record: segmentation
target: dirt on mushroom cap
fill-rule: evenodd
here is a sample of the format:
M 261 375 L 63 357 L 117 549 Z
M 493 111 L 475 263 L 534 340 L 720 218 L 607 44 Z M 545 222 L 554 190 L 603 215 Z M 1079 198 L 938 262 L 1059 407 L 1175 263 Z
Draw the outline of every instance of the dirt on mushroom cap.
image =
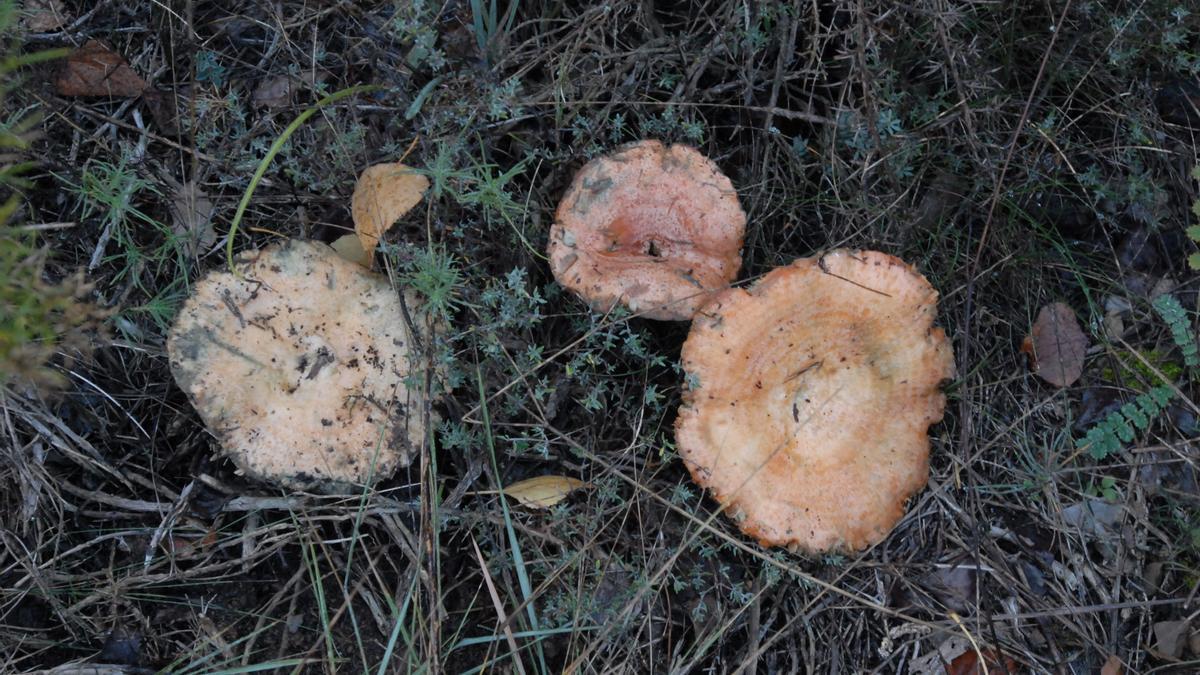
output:
M 406 326 L 398 293 L 383 279 L 344 259 L 324 244 L 292 240 L 246 254 L 237 261 L 238 277 L 226 270 L 212 272 L 196 284 L 167 338 L 172 373 L 208 426 L 240 468 L 255 478 L 274 480 L 293 487 L 338 491 L 385 476 L 408 462 L 412 449 L 424 438 L 423 395 L 406 387 L 406 377 L 416 374 L 415 343 Z
M 607 311 L 620 302 L 652 319 L 689 320 L 716 290 L 724 289 L 736 276 L 741 264 L 740 255 L 746 220 L 731 181 L 710 160 L 691 147 L 680 145 L 666 146 L 657 141 L 644 141 L 624 146 L 608 156 L 593 160 L 580 170 L 558 208 L 548 247 L 554 277 L 599 311 Z
M 838 250 L 817 258 L 802 259 L 768 274 L 750 290 L 730 289 L 698 313 L 681 355 L 690 382 L 676 425 L 677 446 L 694 479 L 713 493 L 744 531 L 766 545 L 780 545 L 810 552 L 863 549 L 883 539 L 902 516 L 906 500 L 928 482 L 928 427 L 942 418 L 944 399 L 938 384 L 954 375 L 953 353 L 942 329 L 933 327 L 937 293 L 913 267 L 892 256 L 878 252 Z

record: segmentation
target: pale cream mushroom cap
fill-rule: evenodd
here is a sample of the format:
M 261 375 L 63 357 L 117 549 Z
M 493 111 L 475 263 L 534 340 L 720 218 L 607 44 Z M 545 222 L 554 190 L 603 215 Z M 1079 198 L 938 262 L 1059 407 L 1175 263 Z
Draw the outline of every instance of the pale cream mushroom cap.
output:
M 942 330 L 934 327 L 937 293 L 919 272 L 899 259 L 880 252 L 838 250 L 816 258 L 806 258 L 770 272 L 748 290 L 732 289 L 717 297 L 697 315 L 681 354 L 689 385 L 676 425 L 677 448 L 696 481 L 708 489 L 745 532 L 767 546 L 777 545 L 810 552 L 861 550 L 882 540 L 904 514 L 905 501 L 928 482 L 929 426 L 942 418 L 945 399 L 938 385 L 955 373 L 952 349 Z
M 688 320 L 717 291 L 725 289 L 738 273 L 746 219 L 732 184 L 711 160 L 687 145 L 665 145 L 653 139 L 626 145 L 609 155 L 591 161 L 579 171 L 560 204 L 550 233 L 548 249 L 551 269 L 557 280 L 601 312 L 621 303 L 653 320 Z
M 416 345 L 406 325 L 398 292 L 384 279 L 343 258 L 323 243 L 290 240 L 242 255 L 236 262 L 237 276 L 226 269 L 212 272 L 195 284 L 168 337 L 168 352 L 174 377 L 234 462 L 249 476 L 303 489 L 342 491 L 389 475 L 406 463 L 425 437 L 424 396 L 408 384 L 423 386 Z

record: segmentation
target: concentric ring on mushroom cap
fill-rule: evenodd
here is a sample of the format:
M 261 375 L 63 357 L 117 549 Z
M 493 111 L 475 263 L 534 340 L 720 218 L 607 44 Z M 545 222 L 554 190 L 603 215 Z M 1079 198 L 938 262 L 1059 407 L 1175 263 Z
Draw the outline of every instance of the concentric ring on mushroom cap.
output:
M 691 147 L 680 145 L 666 146 L 655 140 L 626 145 L 610 155 L 591 161 L 580 170 L 560 204 L 550 234 L 548 251 L 554 276 L 598 311 L 607 311 L 620 302 L 652 319 L 689 320 L 714 292 L 725 288 L 736 276 L 741 264 L 740 255 L 746 220 L 731 181 L 710 160 Z
M 216 270 L 197 282 L 170 332 L 167 345 L 173 376 L 237 465 L 249 475 L 294 487 L 336 491 L 386 476 L 408 462 L 412 448 L 424 438 L 423 397 L 406 386 L 406 378 L 414 373 L 414 342 L 405 323 L 399 295 L 386 280 L 341 257 L 325 244 L 292 240 L 243 255 L 236 263 L 238 274 Z
M 681 353 L 689 384 L 676 425 L 677 447 L 697 483 L 709 489 L 746 533 L 768 546 L 779 545 L 810 552 L 860 550 L 882 540 L 902 516 L 906 500 L 928 480 L 928 427 L 941 419 L 945 401 L 938 384 L 954 375 L 953 353 L 942 329 L 934 327 L 937 293 L 916 269 L 892 256 L 879 252 L 837 250 L 821 257 L 802 259 L 766 274 L 751 290 L 728 290 L 699 312 Z

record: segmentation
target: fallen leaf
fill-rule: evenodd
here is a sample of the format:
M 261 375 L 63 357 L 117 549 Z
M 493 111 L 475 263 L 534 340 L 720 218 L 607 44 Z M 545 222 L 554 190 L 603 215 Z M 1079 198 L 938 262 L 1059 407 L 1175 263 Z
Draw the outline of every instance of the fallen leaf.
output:
M 69 55 L 55 83 L 56 91 L 63 96 L 91 96 L 132 97 L 140 95 L 147 87 L 147 83 L 133 71 L 124 58 L 102 43 L 96 40 L 90 40 Z
M 181 111 L 189 109 L 191 96 L 190 87 L 184 86 L 172 90 L 148 89 L 143 92 L 143 101 L 150 113 L 161 134 L 168 136 L 179 136 L 181 132 L 181 124 L 186 115 L 181 115 Z
M 911 660 L 908 667 L 908 675 L 946 675 L 946 664 L 952 661 L 967 651 L 972 649 L 970 642 L 963 636 L 953 633 L 940 643 L 937 648 Z
M 1121 312 L 1110 312 L 1105 315 L 1102 324 L 1105 336 L 1110 340 L 1115 341 L 1124 337 L 1126 333 L 1126 327 Z
M 1016 661 L 1009 656 L 997 650 L 986 648 L 980 651 L 973 649 L 968 650 L 956 658 L 946 666 L 946 675 L 982 675 L 986 672 L 990 675 L 1016 675 L 1020 672 Z M 983 658 L 983 663 L 979 662 L 981 653 Z
M 1160 590 L 1164 575 L 1164 570 L 1165 566 L 1163 562 L 1152 562 L 1145 565 L 1143 572 L 1143 582 L 1148 595 L 1152 596 Z
M 26 0 L 23 5 L 23 18 L 24 26 L 31 32 L 47 32 L 57 30 L 67 23 L 68 14 L 61 0 Z
M 365 267 L 370 267 L 371 262 L 370 258 L 362 248 L 362 244 L 357 235 L 351 234 L 341 236 L 330 244 L 333 249 L 342 257 L 350 261 L 361 265 Z
M 1123 664 L 1119 657 L 1111 654 L 1101 668 L 1100 675 L 1122 675 L 1123 669 Z
M 503 488 L 504 494 L 517 500 L 521 505 L 533 508 L 549 508 L 560 502 L 574 490 L 586 487 L 587 483 L 570 477 L 549 475 L 536 477 L 517 482 Z
M 202 189 L 193 181 L 189 181 L 177 187 L 172 202 L 172 213 L 174 217 L 172 231 L 183 240 L 187 249 L 193 257 L 208 249 L 214 244 L 216 237 L 212 224 L 212 218 L 215 211 L 215 205 Z
M 272 109 L 281 108 L 290 105 L 294 89 L 291 76 L 285 75 L 280 75 L 262 80 L 252 93 L 252 101 L 256 107 L 264 107 Z
M 940 566 L 925 577 L 925 583 L 930 593 L 949 609 L 960 614 L 968 613 L 975 600 L 977 570 L 970 567 L 961 565 L 952 566 Z
M 1067 387 L 1077 381 L 1082 374 L 1088 341 L 1080 328 L 1073 311 L 1064 303 L 1054 303 L 1042 307 L 1033 326 L 1031 335 L 1026 338 L 1022 346 L 1022 351 L 1030 354 L 1033 371 L 1045 381 L 1057 387 Z
M 428 179 L 411 168 L 399 163 L 385 163 L 368 167 L 359 177 L 352 199 L 352 216 L 356 233 L 369 260 L 373 259 L 373 253 L 383 235 L 399 219 L 418 203 L 429 186 Z
M 1102 540 L 1112 536 L 1118 529 L 1117 525 L 1122 520 L 1123 508 L 1118 504 L 1113 504 L 1102 499 L 1088 498 L 1087 500 L 1065 507 L 1062 511 L 1062 517 L 1064 522 L 1086 535 Z
M 1179 659 L 1188 640 L 1189 632 L 1189 621 L 1185 620 L 1169 621 L 1156 622 L 1153 626 L 1153 630 L 1156 640 L 1156 651 L 1161 655 L 1171 659 Z

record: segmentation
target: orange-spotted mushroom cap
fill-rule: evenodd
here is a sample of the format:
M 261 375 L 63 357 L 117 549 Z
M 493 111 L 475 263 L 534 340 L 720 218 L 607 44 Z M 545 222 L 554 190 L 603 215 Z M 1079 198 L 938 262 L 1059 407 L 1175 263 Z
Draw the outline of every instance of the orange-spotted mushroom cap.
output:
M 726 288 L 739 271 L 746 218 L 731 182 L 713 162 L 688 145 L 667 145 L 652 140 L 626 145 L 609 155 L 590 162 L 580 170 L 560 204 L 549 237 L 550 264 L 556 279 L 599 311 L 607 311 L 619 302 L 651 319 L 689 320 L 714 292 Z
M 696 481 L 708 489 L 745 531 L 766 546 L 783 546 L 808 552 L 857 551 L 881 541 L 901 518 L 907 499 L 928 482 L 929 426 L 941 420 L 945 401 L 938 384 L 954 375 L 953 353 L 942 329 L 934 327 L 937 293 L 915 268 L 892 256 L 880 252 L 838 250 L 816 258 L 801 259 L 767 274 L 752 289 L 728 289 L 698 313 L 681 354 L 688 381 L 676 427 L 677 448 Z
M 243 255 L 236 261 L 237 276 L 227 270 L 213 271 L 196 284 L 170 332 L 167 345 L 173 376 L 239 468 L 251 476 L 299 488 L 338 492 L 386 476 L 407 463 L 424 436 L 424 396 L 407 385 L 424 381 L 417 370 L 416 346 L 404 320 L 400 297 L 386 280 L 345 259 L 324 244 L 291 240 Z

